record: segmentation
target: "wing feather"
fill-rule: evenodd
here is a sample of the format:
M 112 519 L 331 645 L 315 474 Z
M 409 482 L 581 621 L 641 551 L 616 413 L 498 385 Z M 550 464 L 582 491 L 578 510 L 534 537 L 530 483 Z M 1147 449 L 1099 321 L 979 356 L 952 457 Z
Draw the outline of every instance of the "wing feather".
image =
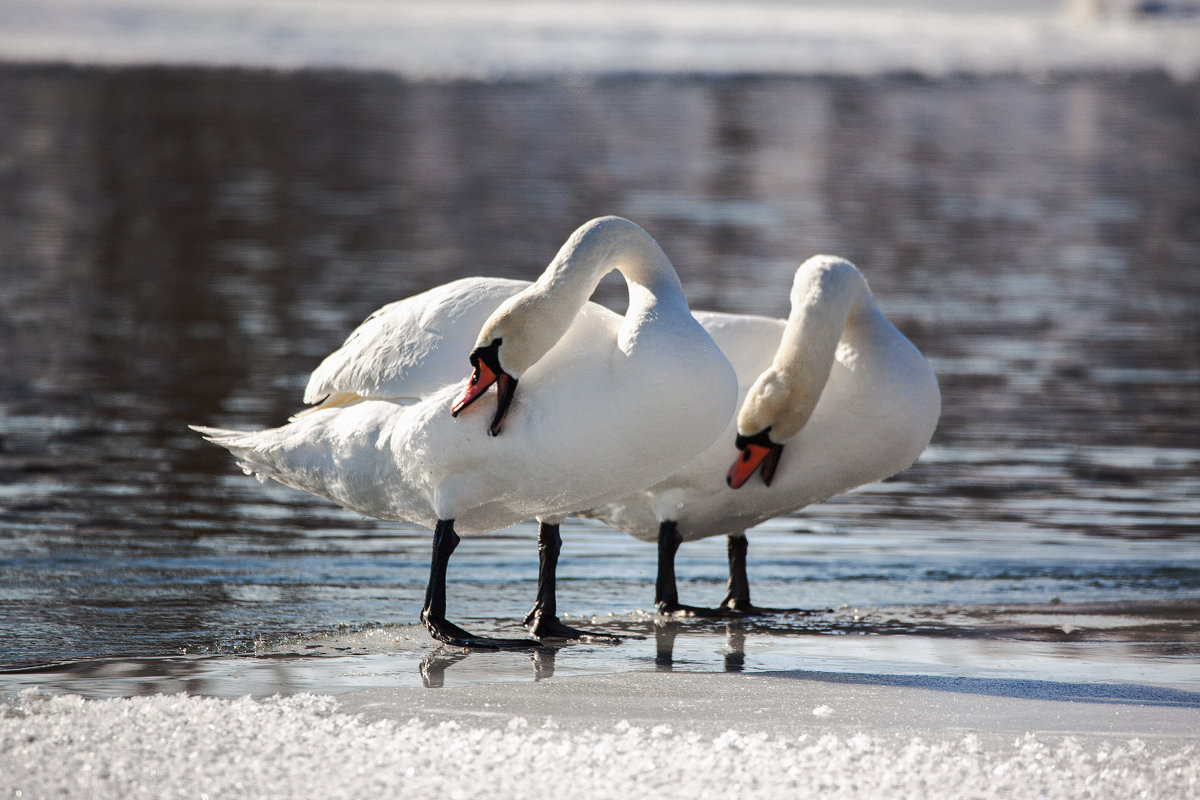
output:
M 457 280 L 379 308 L 348 336 L 344 344 L 324 359 L 311 376 L 304 395 L 304 403 L 342 404 L 364 396 L 417 399 L 470 375 L 469 355 L 486 318 L 506 299 L 530 284 L 526 281 L 476 277 Z

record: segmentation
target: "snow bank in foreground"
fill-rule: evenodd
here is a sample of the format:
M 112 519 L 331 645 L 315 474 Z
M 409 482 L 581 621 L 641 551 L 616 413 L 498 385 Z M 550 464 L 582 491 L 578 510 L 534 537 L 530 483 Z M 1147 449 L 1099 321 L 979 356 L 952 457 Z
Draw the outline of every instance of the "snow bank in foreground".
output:
M 1160 69 L 1184 79 L 1200 75 L 1200 10 L 1193 0 L 1140 4 L 1127 0 L 955 0 L 863 0 L 851 3 L 816 0 L 725 2 L 718 0 L 579 0 L 567 3 L 532 0 L 497 2 L 426 0 L 7 0 L 0 4 L 0 58 L 97 64 L 200 64 L 275 67 L 337 67 L 384 70 L 419 79 L 525 77 L 643 73 L 872 75 L 900 71 L 929 75 Z M 1153 9 L 1153 13 L 1132 13 L 1131 8 Z
M 226 700 L 175 695 L 93 701 L 26 690 L 0 708 L 0 794 L 7 797 L 154 798 L 218 796 L 257 797 L 457 797 L 523 798 L 570 793 L 579 798 L 680 797 L 911 797 L 934 798 L 991 797 L 1195 797 L 1200 789 L 1200 749 L 1194 741 L 1086 735 L 871 732 L 821 729 L 819 713 L 808 732 L 785 737 L 734 731 L 707 736 L 665 726 L 638 727 L 622 721 L 571 731 L 517 717 L 500 725 L 476 726 L 455 722 L 367 722 L 339 711 L 334 698 L 302 695 L 264 700 Z

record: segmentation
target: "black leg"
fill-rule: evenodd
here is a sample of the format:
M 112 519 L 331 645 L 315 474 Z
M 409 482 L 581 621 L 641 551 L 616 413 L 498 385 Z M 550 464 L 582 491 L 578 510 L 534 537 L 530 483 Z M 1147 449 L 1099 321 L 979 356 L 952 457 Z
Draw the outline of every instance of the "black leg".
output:
M 475 636 L 446 620 L 446 573 L 448 562 L 461 539 L 453 529 L 453 520 L 439 520 L 435 529 L 430 573 L 421 618 L 430 634 L 439 641 L 459 647 L 502 648 L 526 648 L 539 646 L 537 642 L 526 639 L 498 639 Z
M 658 612 L 664 615 L 714 617 L 728 616 L 731 612 L 724 609 L 711 609 L 689 606 L 679 603 L 674 563 L 676 553 L 682 541 L 682 537 L 674 520 L 666 520 L 659 523 L 658 564 L 655 605 Z
M 559 525 L 539 522 L 538 536 L 539 568 L 537 595 L 534 606 L 525 619 L 524 625 L 536 639 L 553 638 L 620 641 L 619 637 L 606 634 L 575 629 L 564 624 L 557 618 L 556 597 L 556 571 L 561 545 Z
M 670 613 L 670 610 L 678 606 L 678 593 L 674 565 L 675 556 L 682 539 L 678 532 L 676 522 L 672 520 L 660 521 L 658 540 L 658 556 L 655 605 L 661 613 Z
M 721 604 L 721 608 L 740 613 L 753 613 L 758 610 L 751 603 L 746 567 L 748 543 L 744 533 L 727 535 L 727 549 L 729 568 L 729 574 L 726 597 Z
M 741 615 L 796 613 L 805 614 L 817 613 L 811 610 L 799 609 L 767 608 L 755 606 L 751 601 L 747 573 L 747 558 L 748 542 L 743 532 L 727 535 L 727 548 L 729 567 L 729 577 L 727 587 L 727 594 L 720 607 L 728 612 Z

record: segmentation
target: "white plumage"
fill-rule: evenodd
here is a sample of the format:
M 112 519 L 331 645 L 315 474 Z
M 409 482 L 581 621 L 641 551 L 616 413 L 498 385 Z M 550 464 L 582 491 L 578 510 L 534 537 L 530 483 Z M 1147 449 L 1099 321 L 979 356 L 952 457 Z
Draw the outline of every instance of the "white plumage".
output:
M 379 309 L 314 371 L 305 394 L 306 402 L 324 401 L 281 427 L 251 433 L 198 428 L 208 439 L 230 450 L 247 471 L 332 500 L 364 515 L 427 525 L 449 540 L 441 570 L 460 534 L 491 531 L 534 517 L 554 523 L 575 509 L 606 502 L 662 480 L 711 444 L 727 425 L 736 404 L 736 380 L 730 364 L 690 312 L 675 270 L 651 237 L 629 221 L 609 216 L 589 222 L 574 233 L 536 283 L 488 278 L 461 279 Z M 471 367 L 467 356 L 497 341 L 498 365 L 517 388 L 498 435 L 489 436 L 490 402 L 481 398 L 452 418 L 450 409 Z M 602 275 L 619 269 L 629 286 L 630 304 L 624 317 L 587 300 Z M 492 644 L 430 617 L 429 597 L 423 615 L 435 637 L 461 644 Z M 436 594 L 437 557 L 430 588 Z
M 580 515 L 604 521 L 642 540 L 653 541 L 672 535 L 678 543 L 726 533 L 738 538 L 750 527 L 847 490 L 895 474 L 913 463 L 931 438 L 940 413 L 940 396 L 935 375 L 920 351 L 883 315 L 860 272 L 846 260 L 830 256 L 815 256 L 798 268 L 791 293 L 792 310 L 787 320 L 699 311 L 695 315 L 735 367 L 740 388 L 740 412 L 714 444 L 672 477 L 620 500 L 591 508 Z M 726 483 L 733 464 L 750 475 L 750 465 L 742 466 L 736 439 L 763 435 L 766 431 L 766 440 L 779 449 L 778 466 L 769 484 L 752 476 L 737 490 Z M 700 610 L 678 604 L 673 573 L 674 546 L 661 541 L 660 562 L 659 606 L 665 612 Z M 724 604 L 730 608 L 749 608 L 749 594 L 744 579 L 744 540 L 731 542 L 731 592 Z M 741 547 L 743 563 L 734 564 L 734 547 Z

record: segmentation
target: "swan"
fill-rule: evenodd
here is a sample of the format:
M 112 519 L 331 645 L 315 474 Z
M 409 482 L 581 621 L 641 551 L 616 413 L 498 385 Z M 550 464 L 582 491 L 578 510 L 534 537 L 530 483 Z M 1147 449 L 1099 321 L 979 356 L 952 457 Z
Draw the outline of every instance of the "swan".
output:
M 796 271 L 790 295 L 791 310 L 787 321 L 760 316 L 697 311 L 696 316 L 734 365 L 740 388 L 740 410 L 717 442 L 677 473 L 650 488 L 579 513 L 583 517 L 599 519 L 635 537 L 660 544 L 655 607 L 666 614 L 753 613 L 746 573 L 747 528 L 860 485 L 894 475 L 914 462 L 930 440 L 940 414 L 940 395 L 935 374 L 917 348 L 887 319 L 875 301 L 861 272 L 846 259 L 821 254 L 807 260 Z M 715 612 L 679 604 L 674 568 L 675 554 L 680 542 L 727 534 L 730 573 L 727 596 Z
M 477 277 L 455 281 L 378 309 L 313 371 L 303 398 L 312 405 L 281 427 L 248 433 L 192 426 L 209 440 L 230 450 L 247 473 L 320 496 L 366 516 L 420 524 L 434 531 L 431 567 L 421 618 L 434 639 L 462 647 L 530 646 L 531 640 L 491 639 L 473 635 L 445 619 L 446 566 L 461 536 L 492 531 L 536 516 L 539 521 L 539 598 L 525 623 L 535 637 L 588 635 L 559 623 L 554 606 L 554 567 L 561 544 L 557 526 L 569 512 L 620 497 L 667 477 L 717 439 L 736 410 L 736 378 L 731 365 L 691 313 L 675 269 L 655 241 L 632 221 L 604 216 L 577 228 L 536 282 Z M 616 268 L 627 282 L 630 303 L 624 317 L 588 300 L 600 279 Z M 480 399 L 494 383 L 499 397 L 493 414 Z M 467 362 L 474 368 L 464 388 Z

